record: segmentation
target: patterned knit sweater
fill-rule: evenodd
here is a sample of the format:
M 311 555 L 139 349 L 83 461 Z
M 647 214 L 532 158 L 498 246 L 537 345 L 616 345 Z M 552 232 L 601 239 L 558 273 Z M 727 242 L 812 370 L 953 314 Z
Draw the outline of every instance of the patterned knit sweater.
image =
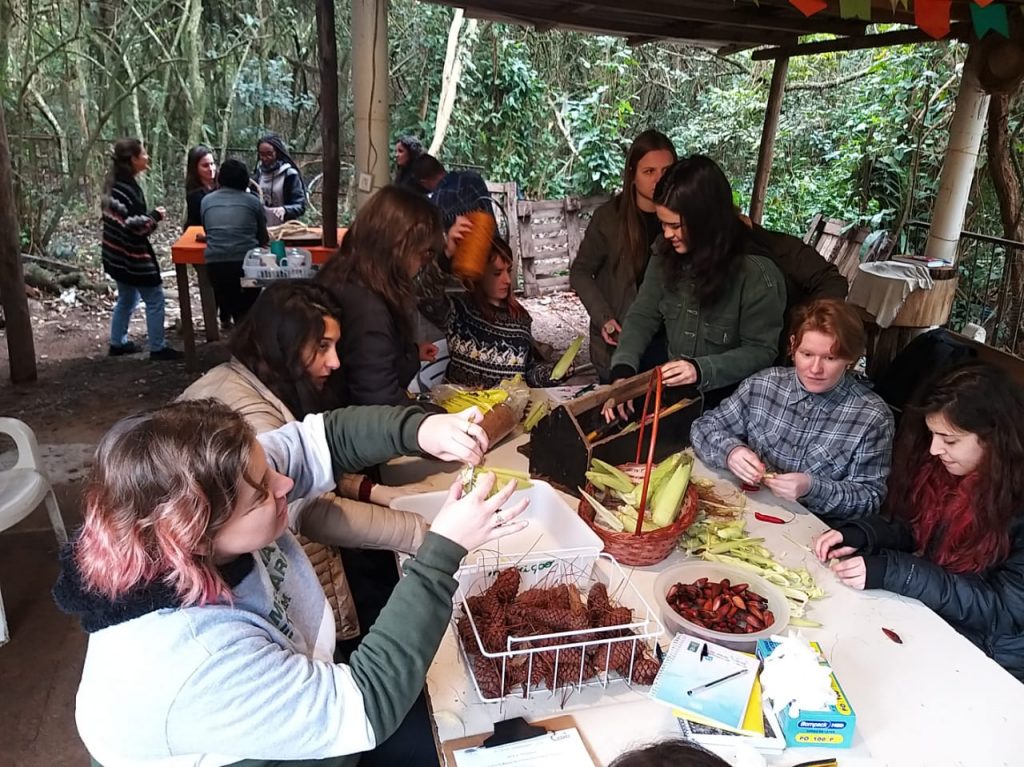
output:
M 101 254 L 105 272 L 116 281 L 138 287 L 154 287 L 161 284 L 160 269 L 148 237 L 156 228 L 162 217 L 156 210 L 147 212 L 145 198 L 142 190 L 134 179 L 116 181 L 109 194 L 104 196 L 102 203 L 102 231 Z
M 534 350 L 531 330 L 532 318 L 524 311 L 523 317 L 515 318 L 505 308 L 497 308 L 493 320 L 486 319 L 468 295 L 451 296 L 446 335 L 450 357 L 446 378 L 450 382 L 467 386 L 491 387 L 517 374 L 523 375 L 528 385 L 532 387 L 553 386 L 550 376 L 554 365 L 540 360 Z

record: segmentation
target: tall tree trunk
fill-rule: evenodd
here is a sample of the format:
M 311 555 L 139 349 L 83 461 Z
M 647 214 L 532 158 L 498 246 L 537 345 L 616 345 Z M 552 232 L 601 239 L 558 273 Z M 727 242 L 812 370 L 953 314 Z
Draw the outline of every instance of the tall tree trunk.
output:
M 988 166 L 991 179 L 998 199 L 1004 238 L 1024 243 L 1024 217 L 1022 213 L 1022 194 L 1021 181 L 1013 162 L 1009 122 L 1009 118 L 1013 96 L 1005 94 L 996 94 L 991 97 L 988 118 Z M 1021 332 L 1021 322 L 1024 315 L 1024 252 L 1008 253 L 1000 294 L 1010 302 L 1009 307 L 1003 307 L 1008 336 L 1004 341 L 1017 355 L 1024 355 L 1024 336 Z
M 200 27 L 203 10 L 203 0 L 191 0 L 189 7 L 189 13 L 186 37 L 187 44 L 188 70 L 189 74 L 188 79 L 192 103 L 192 109 L 188 132 L 187 145 L 192 146 L 202 141 L 201 133 L 205 111 L 206 93 L 203 76 L 200 70 L 200 52 L 202 45 Z
M 336 246 L 340 166 L 337 39 L 335 25 L 335 0 L 316 0 L 316 17 L 318 36 L 318 54 L 320 82 L 320 101 L 323 179 L 321 212 L 322 216 L 323 244 L 329 247 Z
M 25 383 L 37 380 L 37 372 L 33 336 L 20 255 L 19 230 L 15 204 L 11 162 L 3 103 L 0 99 L 0 283 L 3 287 L 0 297 L 4 309 L 11 380 L 15 383 Z
M 462 9 L 456 9 L 450 26 L 444 66 L 442 76 L 442 85 L 435 124 L 434 134 L 428 152 L 436 156 L 442 146 L 450 121 L 461 76 L 463 59 L 475 40 L 478 23 L 474 18 L 466 24 L 465 37 L 460 40 L 464 13 Z

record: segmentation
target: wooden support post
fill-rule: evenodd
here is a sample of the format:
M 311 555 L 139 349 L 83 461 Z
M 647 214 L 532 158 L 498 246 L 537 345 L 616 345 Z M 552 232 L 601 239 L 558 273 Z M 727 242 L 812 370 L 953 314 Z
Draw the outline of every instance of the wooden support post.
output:
M 355 164 L 358 208 L 378 189 L 389 183 L 391 150 L 389 132 L 388 0 L 351 0 L 352 65 L 355 141 Z
M 754 223 L 761 224 L 771 168 L 777 131 L 789 62 L 788 56 L 775 60 L 763 127 L 754 182 L 749 216 Z
M 6 129 L 3 104 L 0 100 L 0 287 L 0 298 L 4 311 L 11 380 L 15 383 L 25 383 L 37 380 L 37 371 L 31 322 L 20 255 L 19 229 L 14 194 L 11 157 Z
M 321 212 L 322 216 L 323 246 L 328 247 L 337 247 L 338 200 L 340 180 L 340 164 L 337 45 L 335 27 L 335 9 L 334 0 L 316 0 L 316 19 L 318 38 L 318 60 L 320 79 L 320 109 L 323 171 Z

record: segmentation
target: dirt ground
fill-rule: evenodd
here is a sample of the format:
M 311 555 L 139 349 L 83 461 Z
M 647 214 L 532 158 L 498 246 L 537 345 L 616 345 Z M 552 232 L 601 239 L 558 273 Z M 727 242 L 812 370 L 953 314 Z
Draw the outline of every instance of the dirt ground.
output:
M 190 375 L 180 363 L 150 362 L 145 354 L 114 358 L 107 357 L 108 331 L 114 296 L 76 290 L 30 300 L 39 377 L 35 384 L 13 386 L 10 380 L 5 330 L 0 332 L 0 414 L 21 419 L 34 428 L 41 444 L 94 444 L 110 425 L 122 416 L 161 405 L 173 399 L 204 371 L 228 358 L 226 341 L 198 344 L 199 372 Z M 534 336 L 562 351 L 578 333 L 586 334 L 587 314 L 573 293 L 561 293 L 522 301 L 534 318 Z M 172 276 L 167 275 L 164 281 L 167 299 L 168 341 L 179 349 L 183 346 L 178 326 L 180 312 Z M 145 325 L 141 305 L 134 314 L 129 334 L 140 343 L 144 343 Z M 203 337 L 198 290 L 193 279 L 191 300 L 197 324 L 197 338 Z M 586 344 L 576 366 L 588 361 Z

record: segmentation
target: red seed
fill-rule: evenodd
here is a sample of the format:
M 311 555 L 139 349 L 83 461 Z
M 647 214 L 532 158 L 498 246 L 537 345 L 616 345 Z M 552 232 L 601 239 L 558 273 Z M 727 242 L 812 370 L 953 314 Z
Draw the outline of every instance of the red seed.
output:
M 882 632 L 892 641 L 898 644 L 903 644 L 903 641 L 899 635 L 894 631 L 890 629 L 882 627 Z

